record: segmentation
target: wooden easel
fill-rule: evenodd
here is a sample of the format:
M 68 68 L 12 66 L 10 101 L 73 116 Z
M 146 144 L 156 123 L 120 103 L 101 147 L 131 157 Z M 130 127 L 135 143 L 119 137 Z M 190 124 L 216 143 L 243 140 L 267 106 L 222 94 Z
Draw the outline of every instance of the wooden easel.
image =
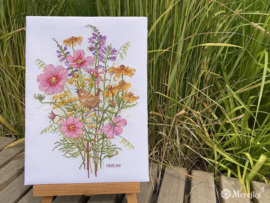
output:
M 39 185 L 34 185 L 33 188 L 33 196 L 42 196 L 42 203 L 52 203 L 53 197 L 54 196 L 62 196 L 79 195 L 83 195 L 90 196 L 104 194 L 126 194 L 127 199 L 128 203 L 137 203 L 137 199 L 136 194 L 140 192 L 140 183 L 138 182 L 127 182 L 125 183 L 96 183 L 74 184 L 61 184 Z

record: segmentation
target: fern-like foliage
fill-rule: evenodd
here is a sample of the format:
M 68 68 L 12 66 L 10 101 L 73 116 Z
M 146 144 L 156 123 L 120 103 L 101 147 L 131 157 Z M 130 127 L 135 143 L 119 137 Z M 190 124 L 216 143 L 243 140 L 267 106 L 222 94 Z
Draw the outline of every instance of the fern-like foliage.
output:
M 120 143 L 125 145 L 124 146 L 128 147 L 130 149 L 134 149 L 134 147 L 129 141 L 124 138 L 123 137 Z
M 41 69 L 45 68 L 46 64 L 41 60 L 40 59 L 36 59 L 36 62 L 35 60 L 37 67 L 38 65 L 39 69 Z

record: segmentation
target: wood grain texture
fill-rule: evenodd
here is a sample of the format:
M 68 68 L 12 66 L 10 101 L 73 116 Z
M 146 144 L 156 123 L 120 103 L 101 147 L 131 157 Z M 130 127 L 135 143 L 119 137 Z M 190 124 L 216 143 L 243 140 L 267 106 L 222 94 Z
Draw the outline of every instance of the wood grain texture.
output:
M 137 198 L 136 193 L 128 193 L 127 195 L 126 193 L 127 201 L 129 203 L 137 203 Z
M 214 177 L 213 173 L 208 173 L 206 172 L 193 170 L 191 174 L 191 175 L 196 178 L 191 178 L 191 186 L 190 203 L 196 203 L 200 202 L 201 203 L 211 203 L 216 202 L 215 187 L 214 181 Z M 201 180 L 201 181 L 194 179 L 197 178 Z
M 24 186 L 24 173 L 23 173 L 11 183 L 0 192 L 0 202 L 3 203 L 13 203 L 19 201 L 31 188 L 31 186 Z
M 263 183 L 252 181 L 251 184 L 251 191 L 254 191 L 257 195 L 257 199 L 256 197 L 252 198 L 252 202 L 255 203 L 263 203 L 270 202 L 270 185 L 265 183 Z
M 165 171 L 160 190 L 157 203 L 174 203 L 183 202 L 185 189 L 186 177 L 185 173 L 187 173 L 187 169 L 178 167 L 173 167 L 177 169 L 177 170 L 167 167 Z M 184 173 L 177 171 L 178 170 L 183 171 Z
M 13 160 L 5 166 L 4 167 L 0 169 L 0 178 L 1 176 L 0 183 L 0 192 L 4 188 L 16 178 L 23 172 L 24 166 L 24 156 L 21 156 L 14 160 Z
M 92 183 L 86 184 L 64 184 L 42 185 L 34 185 L 33 188 L 33 195 L 36 196 L 56 196 L 75 195 L 84 195 L 107 194 L 113 194 L 134 193 L 139 193 L 140 191 L 140 183 L 138 182 L 127 182 L 125 183 Z
M 16 145 L 9 148 L 0 152 L 0 168 L 1 168 L 5 165 L 13 158 L 20 153 L 24 151 L 25 147 L 25 142 L 24 141 L 17 144 Z
M 87 198 L 86 197 L 81 195 L 76 195 L 78 196 L 59 196 L 52 202 L 55 203 L 80 203 L 85 202 L 83 201 Z
M 1 138 L 0 139 L 0 152 L 2 150 L 8 145 L 15 141 L 17 139 L 12 138 L 5 137 Z
M 42 197 L 42 203 L 52 203 L 53 197 L 52 196 L 48 196 L 46 197 Z
M 33 197 L 33 190 L 31 189 L 26 195 L 22 197 L 22 199 L 17 203 L 41 203 L 42 199 L 41 197 Z
M 136 194 L 137 196 L 137 201 L 140 203 L 150 203 L 152 197 L 153 191 L 155 187 L 157 179 L 157 175 L 159 166 L 157 163 L 149 163 L 149 173 L 150 181 L 148 182 L 140 182 L 141 192 Z M 127 203 L 127 199 L 125 198 L 123 201 L 123 203 Z
M 227 177 L 225 176 L 220 176 L 219 187 L 220 193 L 220 195 L 222 190 L 223 192 L 225 188 L 226 189 L 231 192 L 231 195 L 232 196 L 227 199 L 220 197 L 220 202 L 223 203 L 250 203 L 249 199 L 248 198 L 240 197 L 231 197 L 233 196 L 234 196 L 234 191 L 239 191 L 239 193 L 244 193 L 244 191 L 240 191 L 241 189 L 241 185 L 239 179 Z
M 116 202 L 118 195 L 114 194 L 109 194 L 111 195 L 101 195 L 91 196 L 87 203 L 116 203 Z

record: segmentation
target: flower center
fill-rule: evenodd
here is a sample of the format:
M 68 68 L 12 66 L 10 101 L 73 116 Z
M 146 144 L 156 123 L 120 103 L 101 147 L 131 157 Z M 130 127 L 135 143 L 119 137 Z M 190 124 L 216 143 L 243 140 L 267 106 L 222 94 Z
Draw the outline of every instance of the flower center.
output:
M 120 69 L 124 70 L 123 69 L 126 67 L 124 65 L 120 65 Z
M 70 125 L 69 128 L 70 130 L 74 130 L 76 128 L 75 125 Z
M 75 62 L 78 64 L 82 63 L 82 61 L 83 60 L 79 59 Z
M 51 84 L 55 84 L 57 81 L 56 77 L 53 77 L 49 80 Z
M 92 75 L 93 77 L 97 77 L 97 73 L 93 73 Z

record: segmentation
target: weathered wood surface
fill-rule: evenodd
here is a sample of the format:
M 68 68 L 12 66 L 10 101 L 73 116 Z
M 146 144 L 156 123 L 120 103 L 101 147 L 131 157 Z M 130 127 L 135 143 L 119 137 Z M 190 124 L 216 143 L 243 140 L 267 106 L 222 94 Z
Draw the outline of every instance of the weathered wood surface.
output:
M 10 160 L 20 153 L 23 152 L 23 151 L 25 147 L 25 142 L 23 142 L 25 141 L 21 142 L 7 149 L 0 152 L 0 168 L 7 164 Z
M 220 176 L 219 186 L 220 192 L 220 202 L 223 203 L 250 203 L 249 199 L 246 197 L 241 197 L 245 195 L 245 191 L 241 191 L 241 185 L 239 179 L 227 177 L 225 176 Z M 239 194 L 240 197 L 236 197 L 239 196 L 236 194 Z M 222 196 L 221 194 L 223 194 L 223 198 Z
M 118 199 L 118 195 L 114 194 L 109 194 L 111 195 L 99 195 L 91 196 L 87 203 L 116 203 L 117 199 Z
M 17 139 L 12 138 L 5 137 L 1 138 L 0 139 L 0 152 L 2 150 L 8 145 L 15 141 Z
M 33 189 L 32 189 L 17 203 L 41 203 L 41 199 L 43 198 L 40 197 L 33 197 Z
M 141 182 L 140 185 L 141 189 L 140 193 L 137 193 L 137 199 L 138 203 L 148 203 L 150 202 L 152 197 L 153 191 L 155 187 L 157 179 L 157 176 L 159 165 L 155 163 L 149 163 L 149 173 L 150 181 L 148 182 Z M 126 196 L 123 202 L 123 203 L 127 203 L 127 201 Z
M 90 195 L 88 196 L 99 194 L 118 194 L 131 192 L 132 193 L 139 193 L 140 191 L 140 183 L 136 182 L 122 182 L 120 183 L 97 183 L 89 184 L 85 183 L 81 184 L 60 184 L 38 185 L 34 185 L 33 188 L 33 195 L 36 196 L 56 196 L 75 195 Z
M 212 173 L 208 173 L 206 172 L 193 170 L 191 174 L 191 175 L 196 178 L 191 178 L 190 200 L 190 203 L 214 203 L 216 200 L 215 191 L 214 176 Z M 199 180 L 196 179 L 201 179 Z
M 85 202 L 83 201 L 87 198 L 85 196 L 79 195 L 77 196 L 59 196 L 52 202 L 55 203 L 80 203 Z
M 31 186 L 24 186 L 24 173 L 22 173 L 22 174 L 6 187 L 0 192 L 0 202 L 3 203 L 13 203 L 19 201 L 31 188 Z
M 0 178 L 1 176 L 0 183 L 0 192 L 4 188 L 9 184 L 17 177 L 23 172 L 24 166 L 24 156 L 21 156 L 16 159 L 13 160 L 2 168 L 0 170 Z
M 186 175 L 183 173 L 187 173 L 187 169 L 178 167 L 172 167 L 176 169 L 174 169 L 167 167 L 165 171 L 160 190 L 157 203 L 176 203 L 183 202 L 185 191 Z M 183 172 L 176 171 L 179 170 Z
M 254 197 L 252 198 L 252 202 L 255 203 L 266 203 L 270 202 L 270 185 L 265 183 L 263 183 L 252 181 L 251 184 L 251 191 L 255 191 L 253 193 Z M 255 193 L 256 195 L 256 196 L 254 195 Z

